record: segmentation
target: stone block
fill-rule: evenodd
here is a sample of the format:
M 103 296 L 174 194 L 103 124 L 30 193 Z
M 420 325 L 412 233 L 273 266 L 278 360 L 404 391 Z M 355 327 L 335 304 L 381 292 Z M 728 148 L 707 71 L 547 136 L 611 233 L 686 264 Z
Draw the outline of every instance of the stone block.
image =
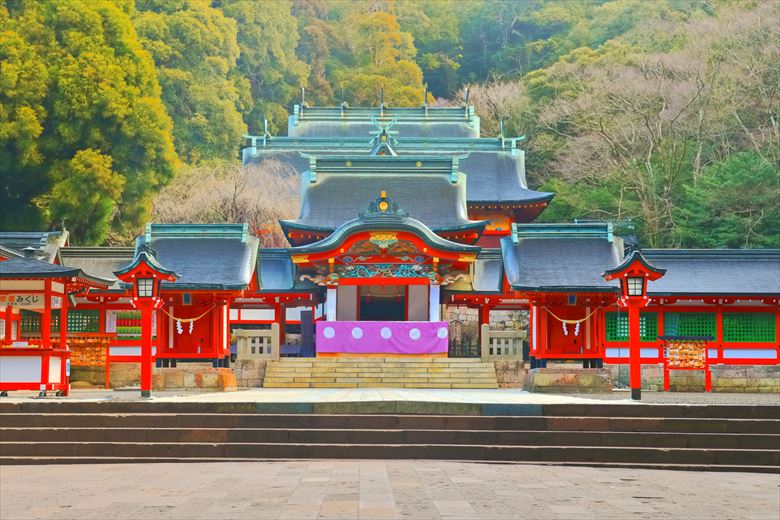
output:
M 182 382 L 184 388 L 196 388 L 196 374 L 193 372 L 188 370 L 183 373 Z
M 166 389 L 165 382 L 165 378 L 164 374 L 157 372 L 152 372 L 152 388 L 155 390 L 162 390 Z
M 556 368 L 542 368 L 529 370 L 524 379 L 524 389 L 533 392 L 584 393 L 607 393 L 612 391 L 612 379 L 609 369 L 585 369 L 577 367 L 568 368 L 564 367 Z
M 230 369 L 226 368 L 219 368 L 219 376 L 218 385 L 221 390 L 226 391 L 230 391 L 237 390 L 237 381 L 235 376 Z
M 201 388 L 208 389 L 214 389 L 219 388 L 219 374 L 215 371 L 210 371 L 202 373 L 201 384 Z
M 154 370 L 161 370 L 165 377 L 165 386 L 168 388 L 184 388 L 184 374 L 183 369 L 173 368 L 163 368 Z

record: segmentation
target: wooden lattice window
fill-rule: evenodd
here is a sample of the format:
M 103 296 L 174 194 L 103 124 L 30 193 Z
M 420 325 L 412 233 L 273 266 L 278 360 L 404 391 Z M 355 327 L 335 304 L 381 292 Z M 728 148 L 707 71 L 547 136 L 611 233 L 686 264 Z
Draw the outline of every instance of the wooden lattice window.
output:
M 21 312 L 21 320 L 20 329 L 22 334 L 36 333 L 40 332 L 40 314 L 36 312 L 22 309 Z
M 776 339 L 776 324 L 774 314 L 768 313 L 723 313 L 723 342 L 774 342 Z
M 76 333 L 93 332 L 99 332 L 100 318 L 99 310 L 69 310 L 68 315 L 68 332 Z M 57 333 L 60 329 L 60 310 L 52 310 L 52 321 L 51 330 Z
M 627 313 L 615 312 L 609 312 L 605 314 L 606 320 L 605 324 L 606 328 L 606 341 L 613 342 L 628 341 L 628 317 Z M 655 341 L 658 336 L 658 320 L 657 313 L 651 312 L 642 312 L 640 315 L 640 341 Z
M 716 324 L 715 313 L 695 312 L 682 312 L 678 313 L 668 312 L 664 316 L 664 334 L 667 336 L 703 336 L 716 337 Z

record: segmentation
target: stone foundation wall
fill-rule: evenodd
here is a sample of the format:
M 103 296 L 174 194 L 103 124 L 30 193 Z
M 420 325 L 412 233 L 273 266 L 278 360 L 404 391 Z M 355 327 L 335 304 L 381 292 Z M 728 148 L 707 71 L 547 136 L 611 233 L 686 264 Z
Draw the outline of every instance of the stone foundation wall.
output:
M 451 337 L 451 341 L 463 344 L 478 345 L 480 320 L 479 309 L 462 306 L 446 306 L 444 319 L 449 322 L 460 322 L 459 337 Z M 491 310 L 490 315 L 490 329 L 500 331 L 513 330 L 521 332 L 524 340 L 528 338 L 529 314 L 526 310 Z
M 264 379 L 267 364 L 267 360 L 261 359 L 238 359 L 233 365 L 234 372 L 236 377 L 237 386 L 241 388 L 253 388 L 262 387 Z
M 495 361 L 494 363 L 496 371 L 496 375 L 499 388 L 523 388 L 526 373 L 522 359 L 517 361 Z
M 715 365 L 711 367 L 713 392 L 768 393 L 780 393 L 780 365 L 749 365 L 741 366 Z M 704 371 L 672 370 L 670 374 L 670 391 L 687 392 L 697 392 L 704 391 Z M 642 365 L 642 388 L 648 390 L 663 391 L 663 371 L 661 365 Z M 605 369 L 609 370 L 617 388 L 629 388 L 629 365 L 625 364 L 618 365 L 605 365 Z
M 167 368 L 155 368 L 152 373 L 152 389 L 157 390 L 193 390 L 216 391 L 231 391 L 237 389 L 236 377 L 230 368 L 207 368 L 199 367 Z
M 140 384 L 140 363 L 110 363 L 110 384 L 111 388 L 133 387 Z M 105 366 L 71 366 L 71 374 L 70 379 L 71 383 L 86 383 L 85 387 L 91 386 L 98 387 L 105 387 Z
M 613 385 L 610 371 L 606 369 L 586 369 L 574 367 L 573 368 L 542 368 L 532 369 L 527 372 L 524 382 L 524 389 L 530 392 L 553 393 L 608 393 L 612 391 Z

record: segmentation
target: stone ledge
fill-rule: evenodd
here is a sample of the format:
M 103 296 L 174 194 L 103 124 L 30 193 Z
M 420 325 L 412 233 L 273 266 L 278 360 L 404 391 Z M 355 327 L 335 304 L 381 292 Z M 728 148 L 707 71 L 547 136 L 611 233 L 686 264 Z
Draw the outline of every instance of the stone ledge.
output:
M 238 388 L 236 377 L 229 368 L 176 367 L 178 368 L 154 368 L 152 375 L 152 386 L 154 390 L 188 390 L 192 389 L 216 391 L 234 391 Z
M 529 370 L 526 374 L 523 389 L 532 392 L 557 393 L 611 393 L 613 386 L 610 371 L 606 369 L 586 369 L 577 367 L 569 368 L 557 367 L 559 368 L 538 368 Z

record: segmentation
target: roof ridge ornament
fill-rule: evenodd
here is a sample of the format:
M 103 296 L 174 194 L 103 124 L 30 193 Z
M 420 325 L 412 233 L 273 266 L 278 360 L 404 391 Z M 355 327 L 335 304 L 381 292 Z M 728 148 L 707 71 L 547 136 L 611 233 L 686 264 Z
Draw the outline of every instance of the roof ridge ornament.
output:
M 387 195 L 386 191 L 383 190 L 375 201 L 371 202 L 367 208 L 361 212 L 359 216 L 360 220 L 367 222 L 380 220 L 384 221 L 389 220 L 399 221 L 400 222 L 406 220 L 409 216 L 408 212 L 400 207 L 397 203 L 392 201 Z

